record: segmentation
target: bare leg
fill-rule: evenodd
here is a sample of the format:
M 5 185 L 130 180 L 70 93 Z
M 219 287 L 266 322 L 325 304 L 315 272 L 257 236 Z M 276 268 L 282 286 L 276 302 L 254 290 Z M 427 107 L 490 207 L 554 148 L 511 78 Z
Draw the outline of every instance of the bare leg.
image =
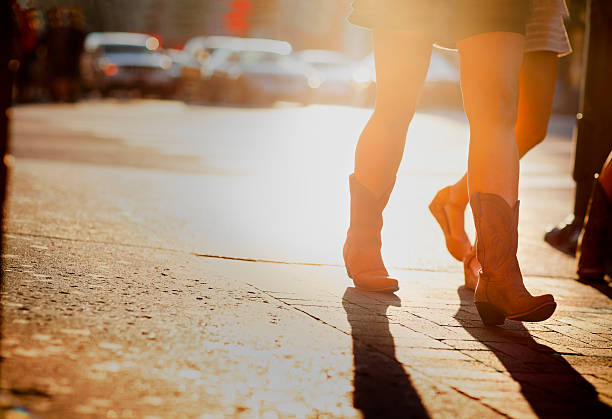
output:
M 558 63 L 556 53 L 548 51 L 539 51 L 537 52 L 525 53 L 519 76 L 519 95 L 517 120 L 515 130 L 519 159 L 545 138 L 552 108 Z M 451 205 L 447 205 L 447 214 L 451 227 L 455 226 L 456 230 L 463 229 L 464 214 L 468 199 L 467 173 L 455 184 L 450 186 L 449 196 Z M 476 286 L 478 273 L 481 267 L 474 254 L 470 252 L 464 256 L 465 286 L 473 290 Z
M 343 256 L 348 275 L 359 289 L 381 292 L 393 292 L 399 289 L 397 280 L 390 277 L 383 263 L 381 252 L 381 231 L 383 224 L 382 213 L 389 198 L 404 149 L 406 134 L 428 67 L 433 42 L 421 32 L 409 31 L 374 31 L 375 58 L 377 75 L 377 97 L 374 111 L 360 137 L 356 151 L 354 174 L 349 177 L 351 200 L 350 224 L 343 250 Z
M 470 37 L 458 43 L 461 66 L 461 81 L 464 100 L 464 106 L 470 125 L 470 140 L 468 164 L 468 187 L 470 195 L 478 192 L 498 194 L 512 207 L 518 199 L 519 158 L 514 129 L 517 119 L 519 76 L 523 55 L 522 50 L 525 37 L 519 34 L 502 32 L 494 32 Z
M 519 79 L 519 96 L 517 120 L 515 127 L 515 131 L 519 156 L 520 159 L 530 150 L 538 144 L 545 138 L 551 113 L 558 68 L 558 62 L 557 53 L 550 51 L 537 51 L 524 54 Z M 456 183 L 450 186 L 450 201 L 458 207 L 466 208 L 468 201 L 467 173 Z M 456 214 L 461 220 L 450 220 L 451 226 L 456 223 L 463 222 L 463 214 Z
M 507 32 L 495 32 L 474 36 L 457 42 L 461 61 L 461 78 L 465 110 L 470 124 L 470 142 L 468 164 L 468 190 L 477 233 L 476 256 L 482 267 L 476 286 L 474 301 L 484 325 L 502 324 L 506 318 L 521 321 L 542 321 L 550 317 L 556 309 L 554 298 L 551 294 L 532 296 L 525 287 L 516 255 L 518 243 L 518 194 L 519 158 L 515 135 L 518 101 L 519 75 L 523 57 L 524 35 Z
M 394 181 L 404 150 L 407 130 L 414 113 L 416 104 L 427 73 L 432 47 L 432 40 L 423 33 L 415 31 L 374 31 L 374 45 L 377 80 L 377 95 L 374 111 L 360 137 L 356 148 L 355 159 L 355 177 L 376 196 L 382 194 Z

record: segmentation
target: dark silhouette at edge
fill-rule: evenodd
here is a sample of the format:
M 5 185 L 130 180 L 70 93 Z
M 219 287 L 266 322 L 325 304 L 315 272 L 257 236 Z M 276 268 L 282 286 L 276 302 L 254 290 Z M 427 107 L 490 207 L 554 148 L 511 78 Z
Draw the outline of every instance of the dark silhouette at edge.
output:
M 356 409 L 360 410 L 365 418 L 386 418 L 395 417 L 428 418 L 429 416 L 421 401 L 420 397 L 412 385 L 411 379 L 401 363 L 396 359 L 394 341 L 389 328 L 389 323 L 386 313 L 388 306 L 401 306 L 401 300 L 393 294 L 377 294 L 377 300 L 367 301 L 368 293 L 349 286 L 342 297 L 342 304 L 351 327 L 352 345 L 355 371 L 354 380 L 353 404 Z M 371 339 L 376 339 L 376 350 L 367 344 Z M 355 299 L 361 301 L 354 303 Z

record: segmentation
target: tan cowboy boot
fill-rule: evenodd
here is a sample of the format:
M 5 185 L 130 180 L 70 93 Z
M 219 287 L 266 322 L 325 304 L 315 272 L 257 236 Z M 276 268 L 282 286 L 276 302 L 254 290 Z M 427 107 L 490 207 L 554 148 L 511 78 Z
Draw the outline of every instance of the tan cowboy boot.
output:
M 477 258 L 482 268 L 475 291 L 475 303 L 484 325 L 495 325 L 504 324 L 504 318 L 521 321 L 542 321 L 550 317 L 556 309 L 556 304 L 552 295 L 532 296 L 525 287 L 516 255 L 518 244 L 518 221 L 519 201 L 512 209 L 500 195 L 485 193 L 475 193 L 470 200 L 476 227 L 478 241 L 476 249 Z
M 480 264 L 477 259 L 476 255 L 475 246 L 474 249 L 464 257 L 463 261 L 464 269 L 464 279 L 465 287 L 473 291 L 475 290 L 482 269 Z
M 445 237 L 445 241 L 447 249 L 452 256 L 459 261 L 464 260 L 467 255 L 473 250 L 464 228 L 463 219 L 465 211 L 465 207 L 451 202 L 450 197 L 451 186 L 447 186 L 437 192 L 434 198 L 429 205 L 429 209 L 441 228 Z M 448 212 L 452 212 L 460 217 L 453 217 L 454 220 L 460 219 L 460 223 L 456 225 L 451 225 L 451 219 Z
M 388 201 L 395 182 L 387 189 L 380 198 L 376 198 L 372 192 L 359 182 L 353 173 L 349 178 L 351 201 L 350 227 L 347 233 L 347 237 L 343 250 L 343 255 L 348 276 L 352 279 L 356 287 L 364 290 L 380 292 L 393 292 L 399 289 L 397 280 L 390 278 L 382 260 L 381 251 L 381 231 L 383 223 L 382 212 Z

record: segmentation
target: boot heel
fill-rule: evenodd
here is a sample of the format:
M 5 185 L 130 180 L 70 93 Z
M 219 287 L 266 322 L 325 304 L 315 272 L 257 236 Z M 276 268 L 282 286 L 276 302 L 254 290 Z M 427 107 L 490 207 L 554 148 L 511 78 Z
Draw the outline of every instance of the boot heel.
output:
M 505 320 L 505 314 L 496 307 L 490 303 L 486 302 L 475 302 L 476 307 L 481 318 L 484 324 L 488 326 L 497 325 L 502 325 Z

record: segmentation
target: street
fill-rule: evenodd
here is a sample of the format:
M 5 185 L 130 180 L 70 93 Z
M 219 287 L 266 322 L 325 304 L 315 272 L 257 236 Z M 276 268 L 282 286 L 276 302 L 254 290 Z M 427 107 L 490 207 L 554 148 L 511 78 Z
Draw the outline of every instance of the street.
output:
M 279 105 L 270 109 L 193 106 L 167 100 L 93 100 L 72 104 L 38 104 L 13 107 L 9 191 L 4 228 L 0 405 L 4 412 L 42 418 L 391 417 L 611 417 L 612 411 L 612 293 L 608 283 L 579 283 L 575 279 L 575 260 L 549 247 L 542 239 L 545 230 L 571 213 L 573 201 L 571 166 L 573 117 L 554 115 L 547 139 L 521 161 L 519 261 L 529 290 L 554 293 L 559 308 L 550 320 L 533 324 L 507 321 L 503 327 L 484 328 L 463 282 L 463 267 L 446 252 L 442 233 L 426 207 L 438 189 L 456 180 L 465 172 L 469 129 L 461 111 L 422 111 L 415 115 L 394 192 L 384 215 L 383 258 L 401 285 L 395 296 L 359 292 L 345 274 L 341 253 L 349 216 L 348 175 L 352 172 L 354 145 L 372 110 L 348 107 Z M 469 210 L 465 222 L 471 237 L 475 236 Z

